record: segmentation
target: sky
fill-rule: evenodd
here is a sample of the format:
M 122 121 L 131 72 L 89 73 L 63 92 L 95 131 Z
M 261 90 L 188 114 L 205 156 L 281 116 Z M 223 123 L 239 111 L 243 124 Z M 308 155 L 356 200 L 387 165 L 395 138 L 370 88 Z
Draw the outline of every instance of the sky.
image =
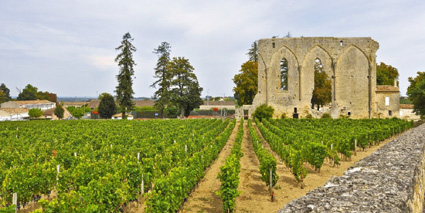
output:
M 239 71 L 242 64 L 248 60 L 246 53 L 255 40 L 274 36 L 283 37 L 289 32 L 294 37 L 370 37 L 380 43 L 376 61 L 392 65 L 398 69 L 401 95 L 405 95 L 409 85 L 408 78 L 416 76 L 416 72 L 425 70 L 425 1 L 421 0 L 344 0 L 317 1 L 311 0 L 221 0 L 210 1 L 188 0 L 169 1 L 161 0 L 150 1 L 138 0 L 77 0 L 69 1 L 47 0 L 0 0 L 0 83 L 4 83 L 10 90 L 12 96 L 18 96 L 18 89 L 22 89 L 29 83 L 40 90 L 55 93 L 61 97 L 95 97 L 104 92 L 114 94 L 119 68 L 114 60 L 118 52 L 114 49 L 119 46 L 123 35 L 128 32 L 134 37 L 133 44 L 137 49 L 133 56 L 136 63 L 133 87 L 136 97 L 151 97 L 156 89 L 149 87 L 154 81 L 154 70 L 158 57 L 152 52 L 164 41 L 171 43 L 171 57 L 186 57 L 193 67 L 203 91 L 202 96 L 232 96 L 234 84 L 232 79 Z

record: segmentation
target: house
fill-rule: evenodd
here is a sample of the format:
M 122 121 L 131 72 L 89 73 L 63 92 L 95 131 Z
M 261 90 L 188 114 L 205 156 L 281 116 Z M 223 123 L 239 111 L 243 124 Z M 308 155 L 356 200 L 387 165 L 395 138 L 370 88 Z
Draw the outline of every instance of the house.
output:
M 235 102 L 233 101 L 204 101 L 203 105 L 200 105 L 199 109 L 200 108 L 202 110 L 209 110 L 213 108 L 224 109 L 234 110 L 235 108 Z
M 81 107 L 89 104 L 89 102 L 64 102 L 63 104 L 63 108 L 64 106 L 65 108 L 70 106 L 77 107 Z
M 24 119 L 29 117 L 28 113 L 29 111 L 28 109 L 22 108 L 1 108 L 0 111 L 0 121 L 11 121 L 24 120 Z
M 56 108 L 57 107 L 53 108 L 52 108 L 44 111 L 43 114 L 44 118 L 50 118 L 52 120 L 59 120 L 59 119 L 54 113 L 54 112 Z M 62 119 L 67 119 L 71 117 L 72 117 L 70 112 L 65 108 L 63 108 L 64 110 L 64 115 Z
M 96 110 L 94 109 L 98 108 L 99 104 L 100 104 L 100 100 L 92 100 L 88 103 L 88 107 L 92 109 L 90 110 Z
M 122 118 L 122 113 L 118 113 L 120 114 L 116 114 L 112 116 L 112 119 L 115 120 L 121 120 Z M 129 114 L 126 114 L 127 118 L 127 120 L 132 120 L 134 119 L 133 115 Z
M 376 109 L 379 118 L 384 118 L 399 117 L 400 107 L 400 95 L 399 88 L 395 86 L 387 85 L 380 85 L 376 86 L 376 95 L 375 99 L 376 103 Z
M 27 100 L 23 101 L 9 101 L 1 104 L 0 108 L 25 108 L 27 109 L 38 108 L 44 111 L 45 110 L 51 109 L 56 107 L 56 103 L 48 101 L 49 100 Z
M 416 115 L 413 111 L 413 105 L 411 104 L 400 104 L 400 110 L 399 114 L 401 119 L 413 120 L 415 121 L 420 120 L 420 115 Z

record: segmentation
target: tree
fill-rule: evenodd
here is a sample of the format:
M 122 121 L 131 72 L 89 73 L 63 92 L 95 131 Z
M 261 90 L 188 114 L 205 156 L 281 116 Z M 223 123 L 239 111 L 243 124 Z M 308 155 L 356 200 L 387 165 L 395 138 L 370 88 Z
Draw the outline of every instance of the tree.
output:
M 425 72 L 417 72 L 418 76 L 414 77 L 416 78 L 409 77 L 408 81 L 409 80 L 410 84 L 407 90 L 407 94 L 409 98 L 413 104 L 414 105 L 413 110 L 416 114 L 420 115 L 422 118 L 425 117 Z
M 240 73 L 235 75 L 233 79 L 233 81 L 236 85 L 237 86 L 232 89 L 235 93 L 235 97 L 238 103 L 238 105 L 251 104 L 257 92 L 258 88 L 258 63 L 253 61 L 246 61 L 241 67 Z
M 31 109 L 30 109 L 28 113 L 31 118 L 38 118 L 43 115 L 43 111 L 41 109 L 37 108 L 33 108 Z
M 28 84 L 22 91 L 18 96 L 17 100 L 38 100 L 36 99 L 43 100 L 49 100 L 50 102 L 50 97 L 48 92 L 46 92 L 38 91 L 38 88 L 33 86 L 30 84 Z
M 5 93 L 1 90 L 0 91 L 0 104 L 6 102 L 7 102 L 7 98 Z
M 125 114 L 127 110 L 131 110 L 134 106 L 134 102 L 132 101 L 134 92 L 132 88 L 132 76 L 134 75 L 134 71 L 133 66 L 136 65 L 133 59 L 133 53 L 137 50 L 132 44 L 133 39 L 130 34 L 131 33 L 127 33 L 123 36 L 123 40 L 120 46 L 115 49 L 122 51 L 116 56 L 115 60 L 120 68 L 119 74 L 117 75 L 118 85 L 115 91 L 117 95 L 117 101 L 123 109 L 122 114 L 122 119 L 126 119 Z
M 70 112 L 72 116 L 78 119 L 80 119 L 84 114 L 84 109 L 85 111 L 84 107 L 77 107 L 73 106 L 69 106 L 65 108 Z
M 394 80 L 397 79 L 398 79 L 399 75 L 397 68 L 393 67 L 390 65 L 386 65 L 386 64 L 382 62 L 378 65 L 377 63 L 377 85 L 394 85 Z
M 314 72 L 314 88 L 312 97 L 311 102 L 312 106 L 312 110 L 316 104 L 318 110 L 325 105 L 331 102 L 332 98 L 332 90 L 331 81 L 329 77 L 322 69 L 322 65 L 319 59 L 316 59 L 315 63 Z
M 262 119 L 267 119 L 272 118 L 274 112 L 274 108 L 265 104 L 263 104 L 261 105 L 255 109 L 254 114 L 253 112 L 253 117 L 259 119 L 259 121 L 262 121 Z
M 1 92 L 3 93 L 5 98 L 6 98 L 6 101 L 4 102 L 9 101 L 11 100 L 10 94 L 10 91 L 3 82 L 0 86 L 0 92 Z
M 55 110 L 54 109 L 54 114 L 60 119 L 62 119 L 64 116 L 64 111 L 63 107 L 59 104 L 57 104 Z
M 180 107 L 180 117 L 186 116 L 187 117 L 193 109 L 199 107 L 203 102 L 201 95 L 202 89 L 199 85 L 197 78 L 194 72 L 194 68 L 190 65 L 189 60 L 182 57 L 178 57 L 169 62 L 169 66 L 171 77 L 171 83 L 170 87 L 171 89 L 170 94 L 171 102 Z
M 171 78 L 169 69 L 168 68 L 168 64 L 170 60 L 170 56 L 171 48 L 170 44 L 166 42 L 162 42 L 156 50 L 155 48 L 153 53 L 158 54 L 158 60 L 157 64 L 155 68 L 155 73 L 154 78 L 159 79 L 153 83 L 150 87 L 156 88 L 157 84 L 159 86 L 157 91 L 154 93 L 155 103 L 155 108 L 159 110 L 160 115 L 164 117 L 164 110 L 167 105 L 170 101 L 169 93 L 170 87 L 170 82 Z
M 99 97 L 100 101 L 101 100 L 99 105 L 98 110 L 100 117 L 103 118 L 110 119 L 116 112 L 116 105 L 113 96 L 107 93 L 102 93 Z
M 250 48 L 248 53 L 247 54 L 249 57 L 249 61 L 256 62 L 258 62 L 258 50 L 257 41 L 254 41 Z

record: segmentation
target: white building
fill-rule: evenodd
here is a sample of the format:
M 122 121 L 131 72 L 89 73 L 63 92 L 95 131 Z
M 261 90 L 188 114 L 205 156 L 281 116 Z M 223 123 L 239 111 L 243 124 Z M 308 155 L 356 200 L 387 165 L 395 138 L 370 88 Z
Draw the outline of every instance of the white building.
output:
M 0 121 L 11 121 L 24 120 L 24 118 L 28 118 L 29 116 L 28 114 L 29 110 L 24 108 L 1 108 L 0 111 Z
M 122 113 L 118 113 L 120 114 L 116 114 L 112 116 L 112 119 L 115 120 L 121 120 L 122 118 Z M 127 118 L 127 120 L 132 120 L 134 119 L 133 115 L 129 114 L 126 114 Z
M 48 101 L 49 100 L 27 100 L 25 101 L 10 101 L 3 103 L 2 103 L 0 108 L 25 108 L 27 109 L 38 108 L 44 111 L 45 110 L 51 109 L 56 107 L 56 103 Z

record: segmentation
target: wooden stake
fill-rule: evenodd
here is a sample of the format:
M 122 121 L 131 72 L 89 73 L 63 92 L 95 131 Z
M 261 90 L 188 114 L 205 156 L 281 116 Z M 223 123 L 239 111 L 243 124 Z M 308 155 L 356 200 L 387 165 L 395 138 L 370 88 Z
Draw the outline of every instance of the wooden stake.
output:
M 13 193 L 13 197 L 12 202 L 13 205 L 16 205 L 15 209 L 15 213 L 19 212 L 18 211 L 17 206 L 17 193 Z
M 142 177 L 141 188 L 141 193 L 143 196 L 144 192 L 144 178 L 142 173 Z

